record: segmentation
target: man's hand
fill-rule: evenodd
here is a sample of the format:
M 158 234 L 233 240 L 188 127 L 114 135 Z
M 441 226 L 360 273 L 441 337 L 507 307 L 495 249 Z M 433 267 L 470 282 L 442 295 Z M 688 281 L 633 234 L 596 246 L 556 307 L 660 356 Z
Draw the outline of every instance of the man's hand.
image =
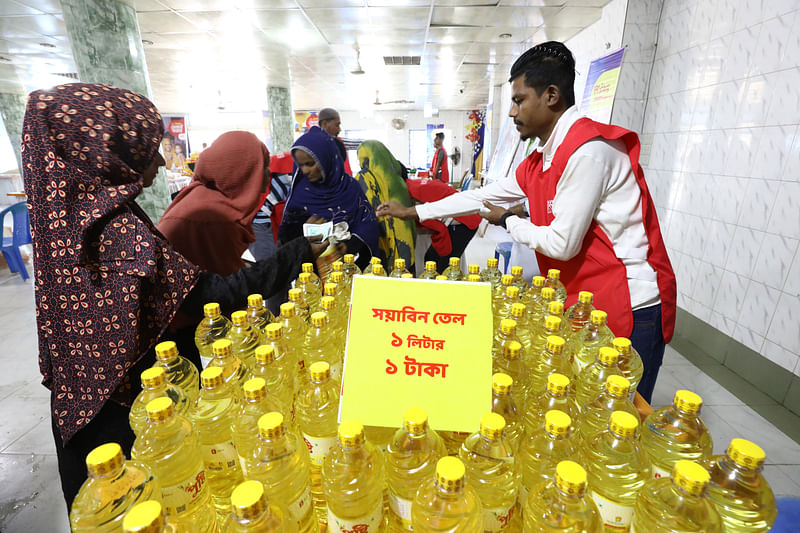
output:
M 376 215 L 379 217 L 394 217 L 403 220 L 415 220 L 417 217 L 417 213 L 415 207 L 406 207 L 393 200 L 388 201 L 379 205 L 376 211 Z
M 525 203 L 523 202 L 515 205 L 510 208 L 509 211 L 516 216 L 520 218 L 529 218 L 529 214 L 525 210 Z
M 316 215 L 312 215 L 307 219 L 306 223 L 309 224 L 323 224 L 328 221 L 327 220 L 320 216 Z
M 316 259 L 328 248 L 329 244 L 328 239 L 322 240 L 322 235 L 317 235 L 315 236 L 307 237 L 307 239 L 311 248 L 314 259 Z
M 501 218 L 508 210 L 498 206 L 492 204 L 487 201 L 483 201 L 483 204 L 486 209 L 488 209 L 488 212 L 482 210 L 479 214 L 491 224 L 498 225 Z

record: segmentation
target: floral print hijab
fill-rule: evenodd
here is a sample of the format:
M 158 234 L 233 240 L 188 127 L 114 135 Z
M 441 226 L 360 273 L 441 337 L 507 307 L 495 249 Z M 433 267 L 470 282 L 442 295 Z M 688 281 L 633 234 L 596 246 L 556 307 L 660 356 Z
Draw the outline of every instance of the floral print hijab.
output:
M 143 188 L 142 172 L 153 160 L 164 132 L 161 117 L 152 103 L 142 95 L 105 85 L 75 83 L 30 93 L 23 127 L 22 154 L 25 187 L 34 241 L 35 298 L 39 345 L 39 362 L 44 384 L 53 392 L 52 410 L 64 443 L 91 420 L 112 396 L 124 404 L 132 395 L 126 373 L 156 342 L 197 280 L 198 269 L 169 246 L 134 200 Z

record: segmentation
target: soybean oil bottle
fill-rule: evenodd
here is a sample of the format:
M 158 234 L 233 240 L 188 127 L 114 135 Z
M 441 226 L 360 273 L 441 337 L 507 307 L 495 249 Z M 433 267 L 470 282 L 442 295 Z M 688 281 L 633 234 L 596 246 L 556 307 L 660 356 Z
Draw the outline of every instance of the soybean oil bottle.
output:
M 721 517 L 726 531 L 733 533 L 751 533 L 768 531 L 777 518 L 777 508 L 775 498 L 772 490 L 761 472 L 766 457 L 764 451 L 757 445 L 744 439 L 736 438 L 731 441 L 724 455 L 713 456 L 700 463 L 710 473 L 709 497 Z
M 405 259 L 401 258 L 395 258 L 393 268 L 389 276 L 389 277 L 394 278 L 402 278 L 404 274 L 411 274 L 406 267 L 406 263 Z
M 257 437 L 254 449 L 247 457 L 247 478 L 260 481 L 271 501 L 283 503 L 288 509 L 290 516 L 297 522 L 299 533 L 314 533 L 319 531 L 319 525 L 314 512 L 311 494 L 311 477 L 309 456 L 304 442 L 300 441 L 296 434 L 288 430 L 284 421 L 284 416 L 278 412 L 270 412 L 259 417 Z
M 673 404 L 659 409 L 648 415 L 644 422 L 640 439 L 643 448 L 652 466 L 652 476 L 656 478 L 668 476 L 676 462 L 681 459 L 700 461 L 711 455 L 713 446 L 712 436 L 700 417 L 702 398 L 689 390 L 677 390 L 674 396 Z
M 557 463 L 554 479 L 539 485 L 531 492 L 525 505 L 524 533 L 602 533 L 602 526 L 596 505 L 586 493 L 587 479 L 586 471 L 577 462 L 566 460 Z
M 532 329 L 533 333 L 531 339 L 531 347 L 528 352 L 532 355 L 536 355 L 546 348 L 547 338 L 551 336 L 556 336 L 567 339 L 561 335 L 563 322 L 560 317 L 552 315 L 546 315 L 543 320 L 542 327 Z M 566 343 L 563 352 L 567 356 Z
M 299 275 L 294 288 L 301 290 L 303 301 L 307 304 L 309 314 L 319 310 L 319 301 L 322 295 L 322 288 L 319 282 L 319 278 L 317 278 L 317 283 L 314 283 L 311 278 L 312 273 L 306 272 L 301 272 Z
M 70 514 L 71 531 L 75 533 L 108 533 L 119 530 L 125 514 L 138 503 L 154 498 L 160 498 L 160 488 L 149 468 L 143 464 L 135 461 L 126 461 L 121 448 L 118 443 L 107 443 L 93 449 L 86 458 L 88 477 L 79 490 L 73 502 Z
M 522 419 L 524 431 L 527 437 L 537 433 L 539 429 L 545 422 L 545 414 L 551 410 L 560 410 L 571 417 L 571 433 L 573 437 L 578 437 L 578 429 L 579 411 L 576 404 L 570 380 L 567 376 L 559 373 L 552 373 L 548 376 L 546 390 L 538 396 L 529 396 Z
M 639 418 L 621 410 L 611 413 L 607 430 L 598 434 L 584 445 L 582 451 L 583 462 L 588 474 L 588 491 L 598 508 L 606 532 L 628 531 L 631 523 L 636 498 L 640 490 L 650 478 L 648 461 L 639 446 L 636 435 L 639 424 Z
M 225 316 L 221 314 L 220 305 L 215 302 L 209 302 L 203 306 L 204 317 L 198 325 L 195 331 L 195 343 L 199 351 L 203 367 L 205 368 L 212 357 L 212 346 L 215 341 L 226 338 L 232 324 Z
M 570 362 L 576 375 L 579 375 L 582 370 L 596 359 L 597 352 L 601 346 L 612 346 L 613 334 L 606 324 L 607 319 L 607 315 L 604 311 L 598 310 L 593 310 L 590 315 L 590 320 L 583 329 L 573 335 L 570 341 L 570 346 L 568 350 L 571 356 Z
M 619 354 L 619 358 L 618 363 L 624 377 L 629 380 L 631 387 L 631 400 L 633 398 L 643 375 L 643 364 L 640 356 L 637 351 L 633 348 L 630 340 L 623 337 L 616 337 L 612 342 L 612 346 Z
M 341 378 L 343 359 L 343 354 L 337 350 L 336 344 L 333 340 L 328 325 L 328 317 L 326 312 L 317 312 L 312 314 L 311 321 L 311 326 L 307 331 L 304 343 L 304 366 L 310 365 L 316 362 L 323 361 L 328 363 L 330 367 L 331 379 L 340 382 Z
M 565 304 L 567 297 L 567 291 L 560 279 L 561 271 L 557 269 L 549 269 L 547 273 L 547 278 L 545 282 L 545 287 L 552 287 L 555 291 L 555 298 Z
M 612 375 L 607 378 L 603 392 L 596 398 L 583 406 L 580 417 L 581 422 L 580 435 L 584 442 L 589 442 L 596 434 L 605 430 L 608 426 L 609 418 L 614 411 L 624 411 L 636 417 L 639 417 L 638 411 L 629 398 L 630 384 L 625 378 L 619 375 Z
M 493 362 L 502 357 L 506 345 L 512 342 L 516 342 L 521 344 L 516 332 L 517 330 L 517 325 L 516 320 L 505 318 L 499 321 L 499 326 L 496 330 L 493 346 L 492 355 Z M 524 352 L 520 354 L 524 358 Z M 512 289 L 517 290 L 514 286 Z
M 264 414 L 277 411 L 289 413 L 283 406 L 278 406 L 274 398 L 268 394 L 266 383 L 263 378 L 258 377 L 247 380 L 243 387 L 243 400 L 239 405 L 236 413 L 231 424 L 231 431 L 243 476 L 248 478 L 247 462 L 256 446 L 258 438 L 258 421 Z
M 464 278 L 464 274 L 461 269 L 459 257 L 449 257 L 449 265 L 442 273 L 442 275 L 446 276 L 448 280 L 455 281 L 462 281 Z
M 468 267 L 467 272 L 467 276 L 472 275 L 478 275 L 480 278 L 480 265 L 476 264 L 469 264 Z
M 161 397 L 153 400 L 146 405 L 148 426 L 134 442 L 131 454 L 133 459 L 145 463 L 156 478 L 161 489 L 160 500 L 164 508 L 164 512 L 194 526 L 199 533 L 212 533 L 217 531 L 217 522 L 206 477 L 202 454 L 196 433 L 187 419 L 175 413 L 173 402 L 167 397 Z
M 241 387 L 248 378 L 249 368 L 240 358 L 233 354 L 233 349 L 231 341 L 227 339 L 216 340 L 212 346 L 213 356 L 206 368 L 221 368 L 222 372 L 223 380 L 230 385 L 235 394 L 239 394 Z
M 555 472 L 556 466 L 561 460 L 576 459 L 579 451 L 579 445 L 576 438 L 571 429 L 573 421 L 565 412 L 558 410 L 551 410 L 544 414 L 544 423 L 533 432 L 525 437 L 520 448 L 519 457 L 522 477 L 519 500 L 522 506 L 527 500 L 528 494 L 539 485 L 553 479 Z
M 363 271 L 363 275 L 375 275 L 374 270 L 376 265 L 381 265 L 382 267 L 382 262 L 380 258 L 376 256 L 370 258 L 369 263 Z
M 311 311 L 310 307 L 304 296 L 302 289 L 298 287 L 288 290 L 288 301 L 295 305 L 296 313 L 304 322 L 309 323 Z
M 492 378 L 492 412 L 499 414 L 504 418 L 506 424 L 504 434 L 510 444 L 515 455 L 518 451 L 523 431 L 521 416 L 521 409 L 518 409 L 514 394 L 516 388 L 514 380 L 508 374 L 502 373 L 495 373 Z
M 193 403 L 199 394 L 199 372 L 196 366 L 190 361 L 179 354 L 175 342 L 171 341 L 166 341 L 157 344 L 155 349 L 156 357 L 155 365 L 164 368 L 168 382 L 181 389 L 185 394 L 189 403 Z
M 323 463 L 322 475 L 324 491 L 327 502 L 327 518 L 328 530 L 334 533 L 346 533 L 352 531 L 367 533 L 385 532 L 384 501 L 384 461 L 380 451 L 365 438 L 362 424 L 356 421 L 344 421 L 339 425 L 337 433 L 337 445 L 333 447 Z
M 591 364 L 585 367 L 576 378 L 576 400 L 578 407 L 582 410 L 584 404 L 593 400 L 602 393 L 606 382 L 609 376 L 614 375 L 623 375 L 618 363 L 619 354 L 614 348 L 606 347 L 601 347 L 598 351 L 596 360 Z
M 233 354 L 237 357 L 248 367 L 252 366 L 254 359 L 254 353 L 257 346 L 263 344 L 263 339 L 259 331 L 250 324 L 246 311 L 237 311 L 231 314 L 232 325 L 227 338 L 231 341 Z
M 280 412 L 290 414 L 294 393 L 294 386 L 296 378 L 293 366 L 287 367 L 282 360 L 280 361 L 275 358 L 275 348 L 271 345 L 261 345 L 255 349 L 255 362 L 249 374 L 249 378 L 262 378 L 265 383 L 265 391 L 274 402 Z
M 480 500 L 474 488 L 467 484 L 465 466 L 457 457 L 442 457 L 436 464 L 435 475 L 425 480 L 416 493 L 412 509 L 412 521 L 413 531 L 419 533 L 480 533 L 483 529 L 483 513 Z
M 412 503 L 419 487 L 433 477 L 437 462 L 447 454 L 444 443 L 437 433 L 429 427 L 427 413 L 419 408 L 410 408 L 403 414 L 403 427 L 396 431 L 385 453 L 387 486 L 389 503 L 388 528 L 389 533 L 396 533 L 412 531 Z
M 496 288 L 499 285 L 502 274 L 498 268 L 498 258 L 487 258 L 487 267 L 480 273 L 481 277 L 481 281 L 487 282 L 491 283 L 492 289 Z
M 173 402 L 177 413 L 183 416 L 187 416 L 190 405 L 186 396 L 182 389 L 174 386 L 167 381 L 165 369 L 159 366 L 150 368 L 142 372 L 140 378 L 143 390 L 139 393 L 132 404 L 129 414 L 129 423 L 134 433 L 137 437 L 147 425 L 146 414 L 146 404 L 157 397 L 168 396 Z
M 353 275 L 358 275 L 362 274 L 362 272 L 355 262 L 355 258 L 354 254 L 346 254 L 343 256 L 344 264 L 344 271 L 346 278 L 352 280 Z
M 546 279 L 542 276 L 534 276 L 531 281 L 531 287 L 523 296 L 523 301 L 528 307 L 530 315 L 530 320 L 532 327 L 540 321 L 543 317 L 541 309 L 542 300 L 541 295 L 541 290 L 544 286 Z
M 247 480 L 238 485 L 234 490 L 231 496 L 232 513 L 222 528 L 221 533 L 298 533 L 297 525 L 286 508 L 278 503 L 270 500 L 262 484 L 255 480 Z
M 510 443 L 504 435 L 505 421 L 502 416 L 495 413 L 488 413 L 482 416 L 479 431 L 469 436 L 464 442 L 459 452 L 459 457 L 465 466 L 467 482 L 477 490 L 483 511 L 484 532 L 502 531 L 515 531 L 519 529 L 520 517 L 517 499 L 520 476 L 520 468 Z
M 517 286 L 520 290 L 521 297 L 529 289 L 529 285 L 525 280 L 523 276 L 523 266 L 511 266 L 512 286 Z
M 301 273 L 309 273 L 309 281 L 316 286 L 319 292 L 321 292 L 323 287 L 322 281 L 318 275 L 314 271 L 314 267 L 313 263 L 309 262 L 301 263 Z
M 284 335 L 284 325 L 279 322 L 270 324 L 266 327 L 265 346 L 270 346 L 273 350 L 273 355 L 275 360 L 283 369 L 288 376 L 292 376 L 290 382 L 285 384 L 287 388 L 291 388 L 294 392 L 296 382 L 302 377 L 302 372 L 298 360 L 300 357 L 299 351 L 291 349 L 287 338 Z
M 261 294 L 250 294 L 247 298 L 247 311 L 248 323 L 259 332 L 263 339 L 266 335 L 265 332 L 267 325 L 273 322 L 275 318 L 270 310 L 266 307 Z
M 438 275 L 439 275 L 436 269 L 436 261 L 425 261 L 425 270 L 420 274 L 419 278 L 429 280 L 435 280 Z
M 469 274 L 467 277 L 467 281 L 473 283 L 479 283 L 481 282 L 480 275 L 476 274 Z
M 528 370 L 523 361 L 522 356 L 522 346 L 520 342 L 516 341 L 511 341 L 503 346 L 502 355 L 493 361 L 493 373 L 501 372 L 508 375 L 512 378 L 514 383 L 515 397 L 520 407 L 524 406 L 529 394 L 530 388 Z
M 116 530 L 125 533 L 191 533 L 195 531 L 195 528 L 179 520 L 173 516 L 167 517 L 160 502 L 155 500 L 147 500 L 137 504 L 127 513 L 122 521 L 121 528 Z
M 579 291 L 577 302 L 568 309 L 566 315 L 567 320 L 573 333 L 577 332 L 584 328 L 589 321 L 591 312 L 595 309 L 593 305 L 593 293 L 586 291 Z
M 336 352 L 344 354 L 346 345 L 347 331 L 347 325 L 345 320 L 343 320 L 337 305 L 337 298 L 333 296 L 324 296 L 321 300 L 321 304 L 322 310 L 328 314 L 329 322 L 328 328 L 330 331 L 332 344 Z M 327 287 L 335 284 L 326 284 Z
M 555 372 L 565 375 L 571 378 L 572 374 L 571 368 L 563 353 L 565 342 L 562 337 L 552 335 L 547 337 L 547 341 L 545 349 L 538 354 L 538 357 L 533 358 L 528 365 L 531 376 L 531 390 L 543 390 L 546 386 L 547 380 L 549 375 Z
M 280 305 L 280 313 L 279 322 L 282 326 L 281 333 L 282 338 L 286 345 L 292 361 L 296 364 L 297 372 L 297 376 L 303 376 L 305 372 L 304 364 L 303 347 L 306 332 L 308 328 L 308 323 L 297 314 L 297 308 L 293 302 L 286 302 Z
M 495 316 L 499 316 L 502 303 L 507 293 L 507 288 L 510 287 L 513 277 L 509 274 L 505 274 L 501 276 L 500 282 L 494 289 L 492 293 L 492 302 L 493 312 Z
M 517 324 L 517 328 L 516 332 L 519 339 L 527 351 L 531 349 L 532 345 L 532 334 L 528 316 L 527 306 L 519 301 L 512 304 L 508 318 L 515 320 Z
M 494 328 L 497 329 L 502 319 L 506 318 L 510 318 L 511 308 L 514 303 L 521 303 L 520 296 L 520 290 L 518 286 L 511 285 L 505 288 L 506 290 L 497 312 L 495 313 Z
M 695 461 L 679 460 L 674 466 L 671 476 L 650 480 L 640 491 L 637 497 L 630 532 L 635 533 L 723 533 L 725 529 L 720 516 L 707 494 L 707 490 L 710 478 L 709 473 Z

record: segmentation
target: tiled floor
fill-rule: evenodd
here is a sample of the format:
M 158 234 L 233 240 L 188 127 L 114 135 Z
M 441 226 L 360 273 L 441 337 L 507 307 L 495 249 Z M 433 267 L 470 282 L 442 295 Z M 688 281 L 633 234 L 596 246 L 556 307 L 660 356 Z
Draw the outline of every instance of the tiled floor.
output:
M 32 286 L 6 270 L 0 272 L 0 360 L 2 364 L 0 374 L 0 481 L 0 531 L 5 533 L 46 531 L 56 533 L 69 531 L 65 507 L 61 494 L 48 411 L 49 393 L 41 384 L 38 368 Z M 686 388 L 696 392 L 704 398 L 702 416 L 712 433 L 715 453 L 723 453 L 730 439 L 738 436 L 753 440 L 764 448 L 767 454 L 766 476 L 776 494 L 800 497 L 800 445 L 788 437 L 676 351 L 668 347 L 655 392 L 653 406 L 658 407 L 669 404 L 676 388 Z

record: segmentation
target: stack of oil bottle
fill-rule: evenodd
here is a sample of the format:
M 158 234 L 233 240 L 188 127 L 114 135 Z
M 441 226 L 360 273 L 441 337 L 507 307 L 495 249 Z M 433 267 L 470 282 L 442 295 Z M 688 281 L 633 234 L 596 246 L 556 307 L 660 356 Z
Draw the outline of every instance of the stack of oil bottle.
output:
M 359 271 L 350 255 L 337 264 L 324 284 L 306 263 L 278 317 L 272 317 L 259 294 L 249 296 L 247 309 L 224 318 L 215 302 L 205 305 L 205 318 L 197 328 L 196 345 L 208 362 L 201 374 L 169 341 L 156 346 L 157 364 L 141 374 L 142 389 L 129 414 L 136 438 L 129 461 L 115 442 L 99 446 L 86 457 L 89 476 L 75 501 L 70 518 L 73 531 L 180 532 L 333 532 L 337 533 L 422 532 L 739 532 L 768 531 L 777 516 L 774 496 L 761 471 L 766 455 L 757 444 L 734 438 L 723 455 L 712 456 L 712 438 L 700 415 L 702 398 L 686 389 L 676 391 L 673 404 L 650 413 L 643 422 L 632 400 L 642 374 L 642 362 L 628 339 L 615 337 L 606 325 L 606 313 L 592 307 L 592 293 L 581 291 L 577 303 L 565 311 L 566 292 L 555 269 L 527 284 L 519 266 L 502 275 L 494 258 L 483 271 L 471 264 L 465 276 L 456 257 L 440 277 L 431 261 L 420 278 L 492 283 L 496 335 L 493 346 L 492 410 L 477 420 L 475 433 L 436 432 L 425 411 L 412 405 L 398 416 L 398 428 L 363 427 L 358 421 L 337 422 L 341 373 L 352 279 Z M 373 259 L 364 274 L 388 276 L 379 259 Z M 399 278 L 411 276 L 400 258 L 388 275 Z

